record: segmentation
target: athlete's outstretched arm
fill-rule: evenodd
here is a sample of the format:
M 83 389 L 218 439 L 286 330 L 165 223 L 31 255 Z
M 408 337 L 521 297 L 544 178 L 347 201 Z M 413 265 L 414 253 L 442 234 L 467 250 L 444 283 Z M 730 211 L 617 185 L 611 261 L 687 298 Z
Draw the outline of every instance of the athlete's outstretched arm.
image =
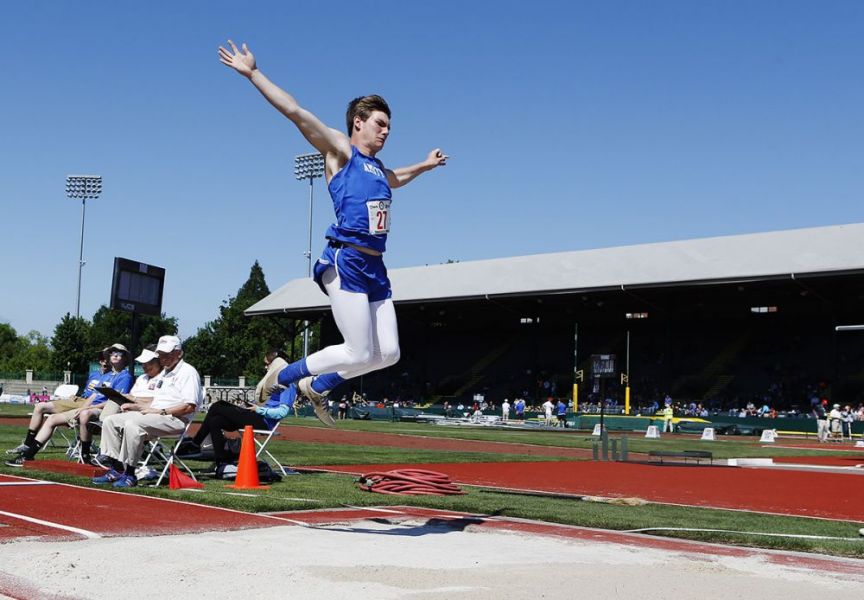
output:
M 299 105 L 295 98 L 272 82 L 257 68 L 255 58 L 244 42 L 241 50 L 229 39 L 230 50 L 220 46 L 219 51 L 220 61 L 248 79 L 255 86 L 268 102 L 294 123 L 309 143 L 325 156 L 339 155 L 348 158 L 351 154 L 350 143 L 346 135 L 325 125 L 312 113 Z
M 446 165 L 446 161 L 449 157 L 440 150 L 436 148 L 430 152 L 425 161 L 409 166 L 399 168 L 392 170 L 387 170 L 388 183 L 392 189 L 403 186 L 414 179 L 419 175 L 440 166 Z

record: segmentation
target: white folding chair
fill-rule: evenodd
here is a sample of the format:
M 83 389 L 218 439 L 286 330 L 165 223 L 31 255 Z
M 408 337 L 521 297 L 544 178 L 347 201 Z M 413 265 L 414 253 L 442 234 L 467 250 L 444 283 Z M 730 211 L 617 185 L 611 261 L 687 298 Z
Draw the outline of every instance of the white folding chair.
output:
M 194 474 L 188 465 L 180 458 L 176 456 L 176 452 L 179 445 L 186 437 L 191 424 L 193 420 L 190 419 L 183 431 L 176 435 L 165 435 L 148 440 L 148 448 L 145 455 L 140 464 L 141 467 L 147 467 L 153 461 L 160 461 L 165 463 L 155 484 L 156 488 L 160 485 L 169 469 L 172 464 L 177 463 L 195 480 L 197 481 Z M 163 441 L 171 439 L 177 438 L 169 451 Z
M 256 429 L 252 432 L 257 436 L 263 436 L 263 441 L 257 437 L 253 438 L 257 447 L 256 454 L 256 460 L 263 454 L 268 458 L 271 465 L 277 467 L 283 476 L 289 475 L 284 467 L 269 451 L 266 447 L 273 437 L 279 437 L 278 431 L 280 423 L 278 420 L 272 429 Z
M 78 426 L 72 428 L 76 430 L 74 446 L 70 441 L 69 448 L 65 451 L 69 460 L 73 460 L 83 464 L 83 457 L 81 453 L 82 443 Z M 101 435 L 102 426 L 97 415 L 88 422 L 88 428 L 91 428 L 91 435 Z M 99 454 L 99 447 L 95 445 L 90 449 L 94 454 Z M 62 430 L 56 430 L 65 440 L 66 437 Z
M 79 386 L 74 384 L 62 384 L 56 388 L 52 396 L 52 400 L 68 399 L 76 395 L 79 390 Z M 55 431 L 64 441 L 66 445 L 65 452 L 67 456 L 71 458 L 75 445 L 70 437 L 61 429 Z M 54 443 L 52 434 L 47 443 L 53 448 L 58 448 L 57 444 Z M 49 416 L 49 414 L 45 414 L 43 420 Z
M 55 389 L 52 399 L 65 399 L 70 398 L 76 395 L 79 390 L 79 386 L 74 384 L 62 384 Z

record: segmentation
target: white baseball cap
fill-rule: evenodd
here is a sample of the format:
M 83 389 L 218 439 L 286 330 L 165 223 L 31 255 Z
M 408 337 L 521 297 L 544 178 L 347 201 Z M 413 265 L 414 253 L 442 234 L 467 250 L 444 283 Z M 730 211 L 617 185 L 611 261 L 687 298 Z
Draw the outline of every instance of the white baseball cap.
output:
M 149 350 L 145 348 L 139 356 L 135 360 L 140 363 L 143 364 L 147 363 L 155 359 L 158 359 L 158 355 L 156 352 Z
M 159 338 L 156 350 L 158 352 L 171 352 L 177 349 L 182 349 L 182 346 L 179 337 L 171 335 L 167 335 Z

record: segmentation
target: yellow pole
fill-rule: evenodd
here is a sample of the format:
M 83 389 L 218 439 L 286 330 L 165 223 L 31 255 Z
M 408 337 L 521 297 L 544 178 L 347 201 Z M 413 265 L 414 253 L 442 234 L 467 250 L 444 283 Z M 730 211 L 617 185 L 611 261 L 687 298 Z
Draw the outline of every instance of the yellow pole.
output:
M 630 387 L 628 384 L 625 388 L 625 414 L 628 415 L 630 414 Z
M 573 410 L 574 414 L 579 411 L 578 410 L 578 384 L 574 382 L 573 389 Z

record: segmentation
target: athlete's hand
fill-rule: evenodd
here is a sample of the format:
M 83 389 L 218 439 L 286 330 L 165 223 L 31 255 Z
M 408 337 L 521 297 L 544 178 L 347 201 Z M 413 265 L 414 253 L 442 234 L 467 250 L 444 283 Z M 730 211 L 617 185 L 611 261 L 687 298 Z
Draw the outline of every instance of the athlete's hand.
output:
M 426 164 L 433 168 L 446 165 L 446 161 L 450 156 L 445 155 L 440 148 L 436 148 L 429 153 L 426 160 Z
M 254 56 L 245 44 L 242 44 L 242 50 L 238 49 L 232 40 L 228 39 L 228 43 L 231 48 L 230 51 L 221 46 L 218 48 L 220 60 L 224 64 L 232 68 L 245 77 L 251 77 L 252 73 L 256 70 L 256 64 Z

